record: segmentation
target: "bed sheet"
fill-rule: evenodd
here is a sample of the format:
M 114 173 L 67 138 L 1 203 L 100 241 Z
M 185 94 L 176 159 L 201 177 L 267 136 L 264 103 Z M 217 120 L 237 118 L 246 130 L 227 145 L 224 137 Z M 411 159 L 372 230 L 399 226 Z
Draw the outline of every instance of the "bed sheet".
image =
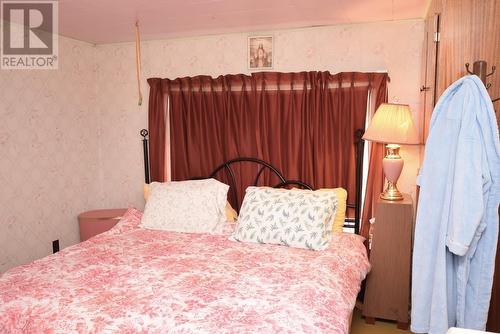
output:
M 7 333 L 258 333 L 348 333 L 350 316 L 362 281 L 369 270 L 369 263 L 361 236 L 343 233 L 334 235 L 330 247 L 322 252 L 272 245 L 232 242 L 224 235 L 192 234 L 149 230 L 138 228 L 142 212 L 131 209 L 113 229 L 79 244 L 66 248 L 58 253 L 10 270 L 0 277 L 0 332 Z

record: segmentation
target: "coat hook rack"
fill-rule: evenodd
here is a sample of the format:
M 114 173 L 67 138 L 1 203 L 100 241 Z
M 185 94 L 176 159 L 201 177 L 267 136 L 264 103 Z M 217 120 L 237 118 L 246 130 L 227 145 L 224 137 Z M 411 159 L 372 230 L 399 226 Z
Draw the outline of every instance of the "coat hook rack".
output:
M 487 83 L 486 81 L 487 77 L 491 76 L 492 75 L 496 72 L 496 66 L 492 66 L 492 69 L 490 73 L 487 73 L 487 62 L 482 60 L 481 60 L 473 62 L 472 71 L 470 69 L 470 64 L 468 63 L 465 64 L 466 69 L 467 73 L 473 75 L 473 74 L 478 76 L 484 84 L 487 90 L 488 89 L 493 85 L 491 83 Z M 497 99 L 492 99 L 492 102 L 496 102 L 496 101 L 500 100 L 500 98 L 495 98 Z

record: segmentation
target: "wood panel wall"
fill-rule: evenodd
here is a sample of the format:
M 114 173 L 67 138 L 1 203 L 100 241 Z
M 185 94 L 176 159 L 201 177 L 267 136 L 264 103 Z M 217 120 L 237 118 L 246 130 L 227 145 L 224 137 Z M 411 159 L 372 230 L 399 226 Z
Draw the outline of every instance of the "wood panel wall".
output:
M 492 84 L 489 93 L 492 99 L 500 97 L 500 0 L 432 0 L 426 17 L 428 40 L 426 45 L 427 51 L 423 53 L 427 58 L 426 65 L 435 66 L 434 69 L 425 68 L 423 72 L 429 75 L 423 77 L 423 86 L 429 88 L 423 93 L 424 111 L 424 140 L 428 132 L 428 126 L 433 105 L 431 101 L 433 87 L 435 87 L 436 101 L 448 86 L 456 80 L 467 74 L 464 63 L 472 63 L 477 60 L 485 60 L 488 64 L 488 73 L 494 64 L 497 68 L 497 72 L 488 78 L 487 82 Z M 496 269 L 487 330 L 500 333 L 500 254 L 497 250 Z M 431 35 L 436 32 L 436 15 L 439 15 L 439 41 L 437 45 L 437 57 L 436 49 L 432 44 Z M 497 121 L 500 125 L 500 101 L 496 101 L 494 105 L 497 117 Z M 436 62 L 432 60 L 432 56 L 436 56 Z M 429 77 L 435 72 L 435 78 Z
M 450 84 L 466 74 L 465 63 L 472 63 L 477 60 L 484 60 L 488 62 L 488 67 L 491 72 L 491 65 L 496 65 L 498 71 L 487 79 L 492 85 L 489 91 L 491 98 L 500 97 L 500 1 L 496 0 L 432 0 L 427 15 L 428 24 L 432 26 L 437 13 L 440 17 L 440 36 L 437 66 L 437 73 L 436 92 L 438 98 Z M 500 100 L 494 104 L 497 115 L 499 121 Z M 426 130 L 430 120 L 426 118 Z

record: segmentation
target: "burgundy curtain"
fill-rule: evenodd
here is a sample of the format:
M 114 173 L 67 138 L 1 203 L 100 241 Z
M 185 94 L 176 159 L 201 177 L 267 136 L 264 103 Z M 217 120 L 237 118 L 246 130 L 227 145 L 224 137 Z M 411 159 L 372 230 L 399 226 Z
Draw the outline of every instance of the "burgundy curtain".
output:
M 355 185 L 355 130 L 365 128 L 369 92 L 380 92 L 388 74 L 380 73 L 361 73 L 355 72 L 332 74 L 328 72 L 310 72 L 290 73 L 261 72 L 250 75 L 226 75 L 215 78 L 203 76 L 169 79 L 148 79 L 150 87 L 149 124 L 151 134 L 151 180 L 164 181 L 164 173 L 153 173 L 153 165 L 162 172 L 166 167 L 156 160 L 164 160 L 164 147 L 152 142 L 159 141 L 165 142 L 165 128 L 156 129 L 158 121 L 164 124 L 165 106 L 169 106 L 171 164 L 172 180 L 179 180 L 208 175 L 215 167 L 227 160 L 238 157 L 256 157 L 272 163 L 289 179 L 302 180 L 315 188 L 330 187 L 342 187 L 348 190 L 350 203 L 354 203 Z M 254 181 L 255 171 L 247 169 L 242 165 L 238 172 L 238 194 L 245 195 L 243 189 Z M 273 184 L 269 175 L 265 175 L 264 182 Z
M 162 181 L 166 180 L 165 165 L 166 124 L 166 105 L 165 96 L 160 79 L 149 79 L 148 82 L 150 86 L 148 119 L 149 129 L 150 177 L 152 181 Z
M 368 239 L 369 235 L 369 219 L 374 217 L 375 203 L 383 189 L 384 183 L 384 178 L 382 166 L 382 162 L 384 155 L 384 145 L 380 143 L 370 142 L 370 148 L 368 167 L 368 172 L 365 195 L 361 219 L 360 234 L 361 235 Z M 387 86 L 388 78 L 387 74 L 378 82 L 372 86 L 370 109 L 369 107 L 370 116 L 373 116 L 378 107 L 383 103 L 388 102 L 388 90 Z

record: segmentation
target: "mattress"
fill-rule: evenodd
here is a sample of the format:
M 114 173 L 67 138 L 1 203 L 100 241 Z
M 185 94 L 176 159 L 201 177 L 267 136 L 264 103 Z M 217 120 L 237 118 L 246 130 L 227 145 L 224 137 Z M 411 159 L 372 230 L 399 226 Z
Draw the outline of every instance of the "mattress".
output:
M 272 245 L 242 243 L 231 241 L 223 235 L 193 234 L 148 230 L 137 227 L 141 214 L 136 214 L 107 232 L 32 263 L 11 269 L 0 277 L 0 332 L 17 333 L 125 333 L 348 333 L 350 317 L 362 281 L 369 269 L 362 237 L 350 234 L 335 234 L 329 248 L 323 251 L 315 251 Z

